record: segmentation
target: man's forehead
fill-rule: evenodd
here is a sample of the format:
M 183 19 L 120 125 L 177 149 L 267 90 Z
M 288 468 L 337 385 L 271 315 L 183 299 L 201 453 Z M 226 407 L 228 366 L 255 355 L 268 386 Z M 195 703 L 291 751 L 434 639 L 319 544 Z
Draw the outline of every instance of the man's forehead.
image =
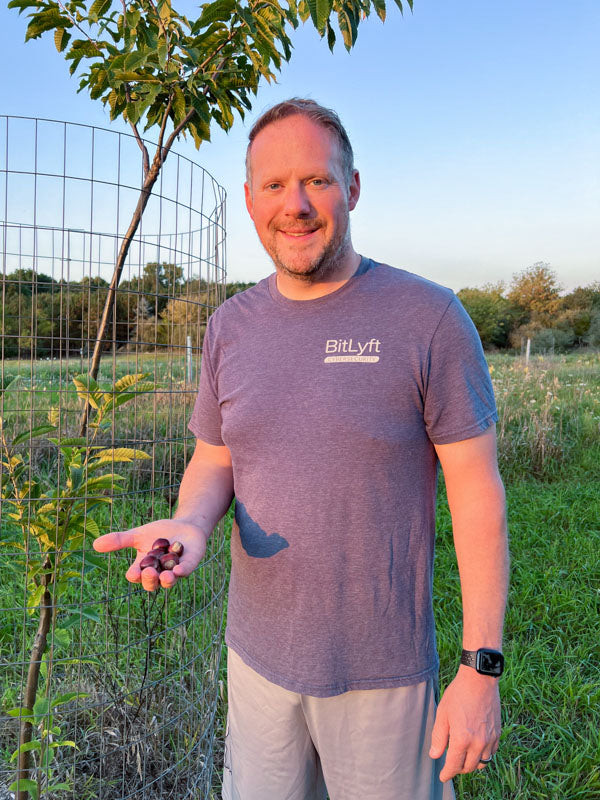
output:
M 305 156 L 313 156 L 315 160 L 325 157 L 329 160 L 333 157 L 340 157 L 340 148 L 335 134 L 325 126 L 299 114 L 295 114 L 280 120 L 271 122 L 258 132 L 248 148 L 248 157 L 253 168 L 267 169 L 278 154 L 282 158 L 299 151 Z

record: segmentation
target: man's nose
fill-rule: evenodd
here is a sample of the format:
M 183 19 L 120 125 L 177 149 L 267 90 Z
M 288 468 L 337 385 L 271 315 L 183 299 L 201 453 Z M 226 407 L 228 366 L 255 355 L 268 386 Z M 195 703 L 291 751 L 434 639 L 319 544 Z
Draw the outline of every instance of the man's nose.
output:
M 293 217 L 308 216 L 312 215 L 313 210 L 306 188 L 301 182 L 296 184 L 289 184 L 286 188 L 284 199 L 284 212 Z

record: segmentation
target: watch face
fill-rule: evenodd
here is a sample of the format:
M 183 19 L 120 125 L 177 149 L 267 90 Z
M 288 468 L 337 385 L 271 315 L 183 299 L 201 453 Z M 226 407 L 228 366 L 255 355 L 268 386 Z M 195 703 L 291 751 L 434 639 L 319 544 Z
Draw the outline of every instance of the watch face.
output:
M 477 653 L 477 663 L 476 667 L 478 671 L 484 674 L 499 676 L 502 674 L 504 662 L 504 658 L 501 653 L 491 650 L 479 650 Z

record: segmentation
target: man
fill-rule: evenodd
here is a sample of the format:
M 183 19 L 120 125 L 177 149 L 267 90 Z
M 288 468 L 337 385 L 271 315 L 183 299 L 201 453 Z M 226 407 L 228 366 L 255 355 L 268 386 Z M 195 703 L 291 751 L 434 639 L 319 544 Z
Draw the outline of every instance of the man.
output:
M 205 337 L 200 388 L 190 426 L 197 438 L 196 449 L 183 477 L 175 517 L 97 539 L 98 551 L 136 546 L 139 555 L 126 575 L 149 590 L 171 586 L 198 566 L 213 527 L 227 510 L 235 489 L 236 505 L 227 629 L 229 701 L 223 796 L 227 800 L 314 800 L 328 796 L 333 800 L 445 800 L 454 797 L 451 777 L 485 767 L 498 747 L 500 724 L 498 680 L 508 564 L 503 488 L 496 465 L 495 410 L 490 380 L 476 331 L 452 292 L 404 271 L 379 264 L 354 252 L 348 219 L 359 198 L 360 184 L 348 138 L 336 114 L 311 101 L 294 99 L 268 110 L 252 128 L 247 155 L 246 204 L 262 243 L 275 264 L 275 274 L 223 304 L 211 317 Z M 436 710 L 437 658 L 431 601 L 436 476 L 438 460 L 445 475 L 463 598 L 463 661 Z M 138 563 L 158 535 L 185 543 L 185 558 L 170 572 L 140 571 Z

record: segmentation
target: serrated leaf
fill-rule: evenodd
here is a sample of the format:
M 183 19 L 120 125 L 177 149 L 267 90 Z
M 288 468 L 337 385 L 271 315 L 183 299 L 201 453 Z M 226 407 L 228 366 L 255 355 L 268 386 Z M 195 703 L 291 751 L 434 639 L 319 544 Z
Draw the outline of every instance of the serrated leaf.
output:
M 33 16 L 27 28 L 25 41 L 37 38 L 43 33 L 58 27 L 71 26 L 68 18 L 64 17 L 57 8 L 49 8 Z
M 100 17 L 104 15 L 106 11 L 110 8 L 111 0 L 94 0 L 88 12 L 88 15 L 91 21 L 97 21 Z
M 45 423 L 30 430 L 23 432 L 15 437 L 11 444 L 14 446 L 22 442 L 27 441 L 31 438 L 35 438 L 51 431 L 56 430 L 56 426 L 51 424 Z
M 311 18 L 316 29 L 323 35 L 326 23 L 329 18 L 332 8 L 332 2 L 329 0 L 307 0 L 307 4 L 309 9 Z
M 194 33 L 208 26 L 214 22 L 221 21 L 228 21 L 236 5 L 236 0 L 215 0 L 217 1 L 209 4 L 204 4 L 202 13 L 199 18 L 194 24 L 192 31 Z
M 63 28 L 56 28 L 54 35 L 54 40 L 55 46 L 58 52 L 62 52 L 65 48 L 69 41 L 72 36 Z
M 353 15 L 345 9 L 343 9 L 338 12 L 338 23 L 346 49 L 350 51 L 354 43 L 355 43 L 358 31 L 356 21 Z
M 171 3 L 170 0 L 160 0 L 157 7 L 158 7 L 159 15 L 162 21 L 167 24 L 170 20 L 172 15 Z
M 123 476 L 112 473 L 110 474 L 96 477 L 89 480 L 80 488 L 87 493 L 95 491 L 115 488 L 115 481 L 123 480 Z
M 106 460 L 118 462 L 130 461 L 134 459 L 148 459 L 152 457 L 145 452 L 146 451 L 130 448 L 107 448 L 109 449 L 102 450 L 94 454 L 94 460 Z
M 13 753 L 10 758 L 11 762 L 16 760 L 20 753 L 35 750 L 41 750 L 42 745 L 40 741 L 35 740 L 24 743 L 17 748 Z M 21 785 L 23 782 L 21 780 Z

